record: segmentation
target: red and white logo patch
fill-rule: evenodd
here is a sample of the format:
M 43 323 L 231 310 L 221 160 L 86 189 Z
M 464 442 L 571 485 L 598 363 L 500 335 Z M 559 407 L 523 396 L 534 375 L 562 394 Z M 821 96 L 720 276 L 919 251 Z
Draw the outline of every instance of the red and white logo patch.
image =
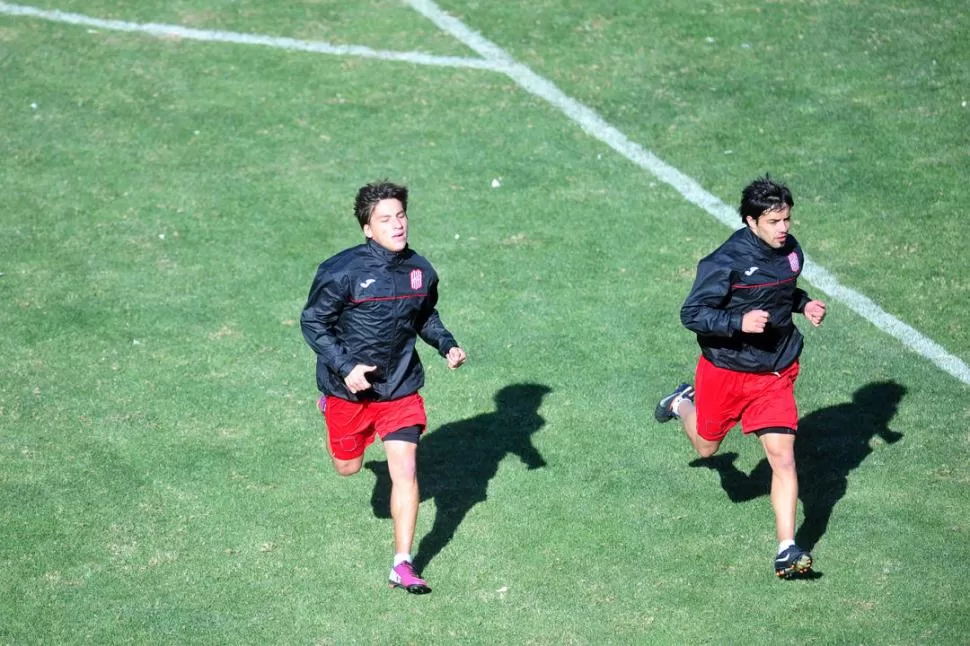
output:
M 423 275 L 422 270 L 418 269 L 413 269 L 410 274 L 410 285 L 413 290 L 417 290 L 421 288 L 423 284 Z
M 791 252 L 787 257 L 791 268 L 794 273 L 799 273 L 800 265 L 797 254 L 796 252 Z M 412 280 L 413 283 L 413 277 Z

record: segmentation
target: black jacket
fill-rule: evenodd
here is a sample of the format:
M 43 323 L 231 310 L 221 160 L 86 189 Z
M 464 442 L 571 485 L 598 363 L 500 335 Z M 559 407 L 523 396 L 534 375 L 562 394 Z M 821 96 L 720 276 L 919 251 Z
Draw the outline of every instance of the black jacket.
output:
M 424 385 L 424 372 L 415 345 L 417 335 L 444 356 L 458 344 L 442 323 L 436 310 L 438 277 L 430 262 L 409 248 L 397 253 L 385 249 L 371 240 L 348 249 L 323 262 L 316 273 L 300 322 L 304 337 L 317 356 L 316 378 L 320 392 L 352 401 L 397 399 L 416 392 Z M 350 393 L 343 381 L 356 364 L 377 365 L 377 372 L 368 373 L 373 388 L 356 394 Z
M 799 357 L 803 344 L 802 335 L 792 321 L 792 312 L 802 313 L 810 299 L 806 292 L 797 287 L 797 279 L 802 269 L 804 257 L 796 239 L 789 235 L 783 248 L 773 249 L 746 227 L 737 231 L 717 249 L 699 262 L 693 287 L 681 309 L 681 320 L 684 326 L 696 333 L 703 356 L 719 367 L 744 372 L 776 372 L 788 367 Z M 769 321 L 763 334 L 753 334 L 740 332 L 743 313 L 759 309 L 769 312 Z

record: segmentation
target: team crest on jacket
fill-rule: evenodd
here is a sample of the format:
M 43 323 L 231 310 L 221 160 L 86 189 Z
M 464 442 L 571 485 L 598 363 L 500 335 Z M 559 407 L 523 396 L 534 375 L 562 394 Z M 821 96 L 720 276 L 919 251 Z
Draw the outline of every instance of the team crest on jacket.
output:
M 423 273 L 421 269 L 415 269 L 410 272 L 410 285 L 413 290 L 417 290 L 421 288 L 423 283 Z
M 800 266 L 799 260 L 796 252 L 791 252 L 787 257 L 791 268 L 794 273 L 798 273 Z M 412 285 L 413 283 L 413 272 L 412 274 Z

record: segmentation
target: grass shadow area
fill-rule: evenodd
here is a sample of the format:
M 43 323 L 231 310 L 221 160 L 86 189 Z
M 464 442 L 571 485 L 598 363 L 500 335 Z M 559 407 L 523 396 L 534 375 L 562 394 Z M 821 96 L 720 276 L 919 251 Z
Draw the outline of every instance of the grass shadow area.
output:
M 875 436 L 893 445 L 904 436 L 890 429 L 889 425 L 907 391 L 906 387 L 892 380 L 867 384 L 856 391 L 851 402 L 823 408 L 808 414 L 800 420 L 795 450 L 799 481 L 799 493 L 805 517 L 796 534 L 796 543 L 810 551 L 826 533 L 834 508 L 847 492 L 849 474 L 861 465 L 872 450 L 870 443 Z M 718 473 L 722 487 L 733 503 L 745 502 L 770 494 L 771 470 L 766 458 L 761 460 L 750 473 L 743 473 L 734 463 L 739 454 L 730 452 L 692 461 L 689 466 L 710 468 Z
M 415 567 L 420 571 L 452 541 L 463 520 L 475 505 L 486 500 L 488 485 L 498 472 L 499 465 L 507 455 L 516 455 L 530 470 L 545 467 L 546 461 L 532 443 L 531 437 L 546 424 L 538 411 L 544 396 L 552 391 L 548 386 L 537 384 L 517 384 L 504 387 L 495 394 L 496 411 L 447 424 L 424 437 L 419 445 L 418 472 L 422 501 L 435 500 L 436 514 L 432 528 L 421 540 L 414 559 Z M 390 479 L 386 461 L 367 461 L 365 467 L 376 475 L 371 503 L 376 517 L 390 518 Z

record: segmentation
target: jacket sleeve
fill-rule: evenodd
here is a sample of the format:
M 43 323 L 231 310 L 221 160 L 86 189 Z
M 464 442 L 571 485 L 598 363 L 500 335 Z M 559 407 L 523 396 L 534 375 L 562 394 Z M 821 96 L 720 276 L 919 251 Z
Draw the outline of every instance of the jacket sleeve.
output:
M 318 270 L 311 288 L 306 305 L 301 315 L 301 326 L 304 338 L 309 345 L 331 371 L 343 377 L 350 373 L 356 363 L 337 338 L 335 331 L 337 321 L 343 309 L 349 301 L 349 289 L 344 278 L 329 271 L 323 264 Z
M 418 331 L 420 337 L 429 345 L 437 349 L 441 356 L 446 356 L 449 351 L 458 344 L 454 337 L 445 327 L 436 309 L 438 297 L 437 288 L 437 280 L 429 288 L 428 295 L 423 306 Z
M 812 300 L 805 290 L 798 288 L 794 291 L 793 300 L 793 312 L 798 313 L 804 313 L 805 306 Z
M 693 286 L 682 307 L 680 314 L 682 324 L 691 331 L 703 335 L 728 337 L 741 330 L 741 314 L 731 312 L 725 309 L 729 298 L 731 282 L 731 272 L 729 267 L 705 257 L 698 265 L 697 272 Z

